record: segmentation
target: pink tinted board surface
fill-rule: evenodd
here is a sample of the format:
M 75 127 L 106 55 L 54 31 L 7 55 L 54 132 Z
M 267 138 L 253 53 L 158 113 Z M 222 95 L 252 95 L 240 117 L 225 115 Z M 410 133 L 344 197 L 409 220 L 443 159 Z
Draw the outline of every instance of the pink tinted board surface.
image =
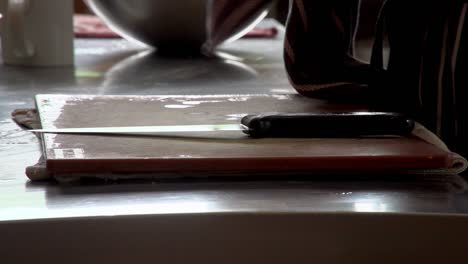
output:
M 195 132 L 161 137 L 149 136 L 81 135 L 47 134 L 43 136 L 44 153 L 47 161 L 47 168 L 52 173 L 69 174 L 108 174 L 143 173 L 193 175 L 244 175 L 260 173 L 279 174 L 300 172 L 311 173 L 328 171 L 342 173 L 349 173 L 367 171 L 393 171 L 447 169 L 453 166 L 453 154 L 415 136 L 406 138 L 396 137 L 374 138 L 283 138 L 251 139 L 240 131 L 217 131 L 215 132 Z M 333 105 L 291 94 L 260 95 L 155 96 L 104 96 L 70 95 L 37 95 L 36 101 L 43 128 L 138 126 L 214 124 L 238 124 L 243 115 L 268 112 L 285 112 L 366 111 L 364 107 L 354 106 Z

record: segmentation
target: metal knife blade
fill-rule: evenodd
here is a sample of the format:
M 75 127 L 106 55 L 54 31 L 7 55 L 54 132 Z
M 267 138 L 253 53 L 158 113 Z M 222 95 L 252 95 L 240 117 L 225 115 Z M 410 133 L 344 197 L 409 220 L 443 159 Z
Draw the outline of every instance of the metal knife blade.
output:
M 225 131 L 241 131 L 245 129 L 242 124 L 218 124 L 214 125 L 186 125 L 164 126 L 135 126 L 113 127 L 97 127 L 75 128 L 42 129 L 37 129 L 30 130 L 28 131 L 36 133 L 67 134 L 91 134 L 136 135 L 162 135 L 172 133 L 206 132 Z

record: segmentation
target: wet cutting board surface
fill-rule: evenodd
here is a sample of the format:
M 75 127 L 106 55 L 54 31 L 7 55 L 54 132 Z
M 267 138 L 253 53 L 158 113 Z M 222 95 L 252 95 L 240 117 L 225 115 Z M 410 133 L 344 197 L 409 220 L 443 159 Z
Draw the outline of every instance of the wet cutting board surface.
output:
M 175 134 L 171 136 L 157 137 L 86 135 L 60 135 L 50 134 L 44 135 L 44 146 L 48 169 L 54 173 L 190 173 L 228 174 L 272 172 L 353 171 L 378 170 L 416 170 L 449 168 L 453 165 L 452 154 L 416 137 L 404 138 L 317 138 L 279 139 L 252 139 L 239 131 L 193 132 L 189 137 L 181 136 L 187 134 Z M 164 96 L 116 96 L 38 95 L 36 101 L 43 128 L 93 127 L 213 124 L 239 123 L 244 115 L 266 112 L 309 112 L 367 110 L 363 108 L 346 106 L 332 105 L 291 94 L 271 95 Z

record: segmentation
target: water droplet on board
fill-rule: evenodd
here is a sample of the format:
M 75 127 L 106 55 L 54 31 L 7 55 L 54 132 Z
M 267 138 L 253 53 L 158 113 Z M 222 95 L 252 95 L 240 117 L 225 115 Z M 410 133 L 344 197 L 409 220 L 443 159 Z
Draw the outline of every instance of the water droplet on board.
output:
M 193 105 L 165 105 L 166 108 L 173 109 L 183 109 L 193 107 Z

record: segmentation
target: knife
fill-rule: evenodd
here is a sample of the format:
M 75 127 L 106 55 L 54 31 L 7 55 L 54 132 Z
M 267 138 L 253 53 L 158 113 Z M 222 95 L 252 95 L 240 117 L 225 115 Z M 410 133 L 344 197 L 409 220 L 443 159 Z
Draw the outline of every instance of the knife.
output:
M 98 127 L 76 128 L 41 129 L 28 130 L 37 133 L 70 134 L 96 134 L 119 135 L 170 135 L 176 133 L 206 132 L 227 131 L 241 131 L 253 138 L 280 137 L 351 137 L 374 136 L 405 136 L 411 133 L 415 126 L 415 121 L 399 113 L 375 112 L 347 112 L 343 113 L 271 113 L 252 115 L 248 115 L 242 118 L 240 124 L 219 124 L 197 125 L 153 126 Z

